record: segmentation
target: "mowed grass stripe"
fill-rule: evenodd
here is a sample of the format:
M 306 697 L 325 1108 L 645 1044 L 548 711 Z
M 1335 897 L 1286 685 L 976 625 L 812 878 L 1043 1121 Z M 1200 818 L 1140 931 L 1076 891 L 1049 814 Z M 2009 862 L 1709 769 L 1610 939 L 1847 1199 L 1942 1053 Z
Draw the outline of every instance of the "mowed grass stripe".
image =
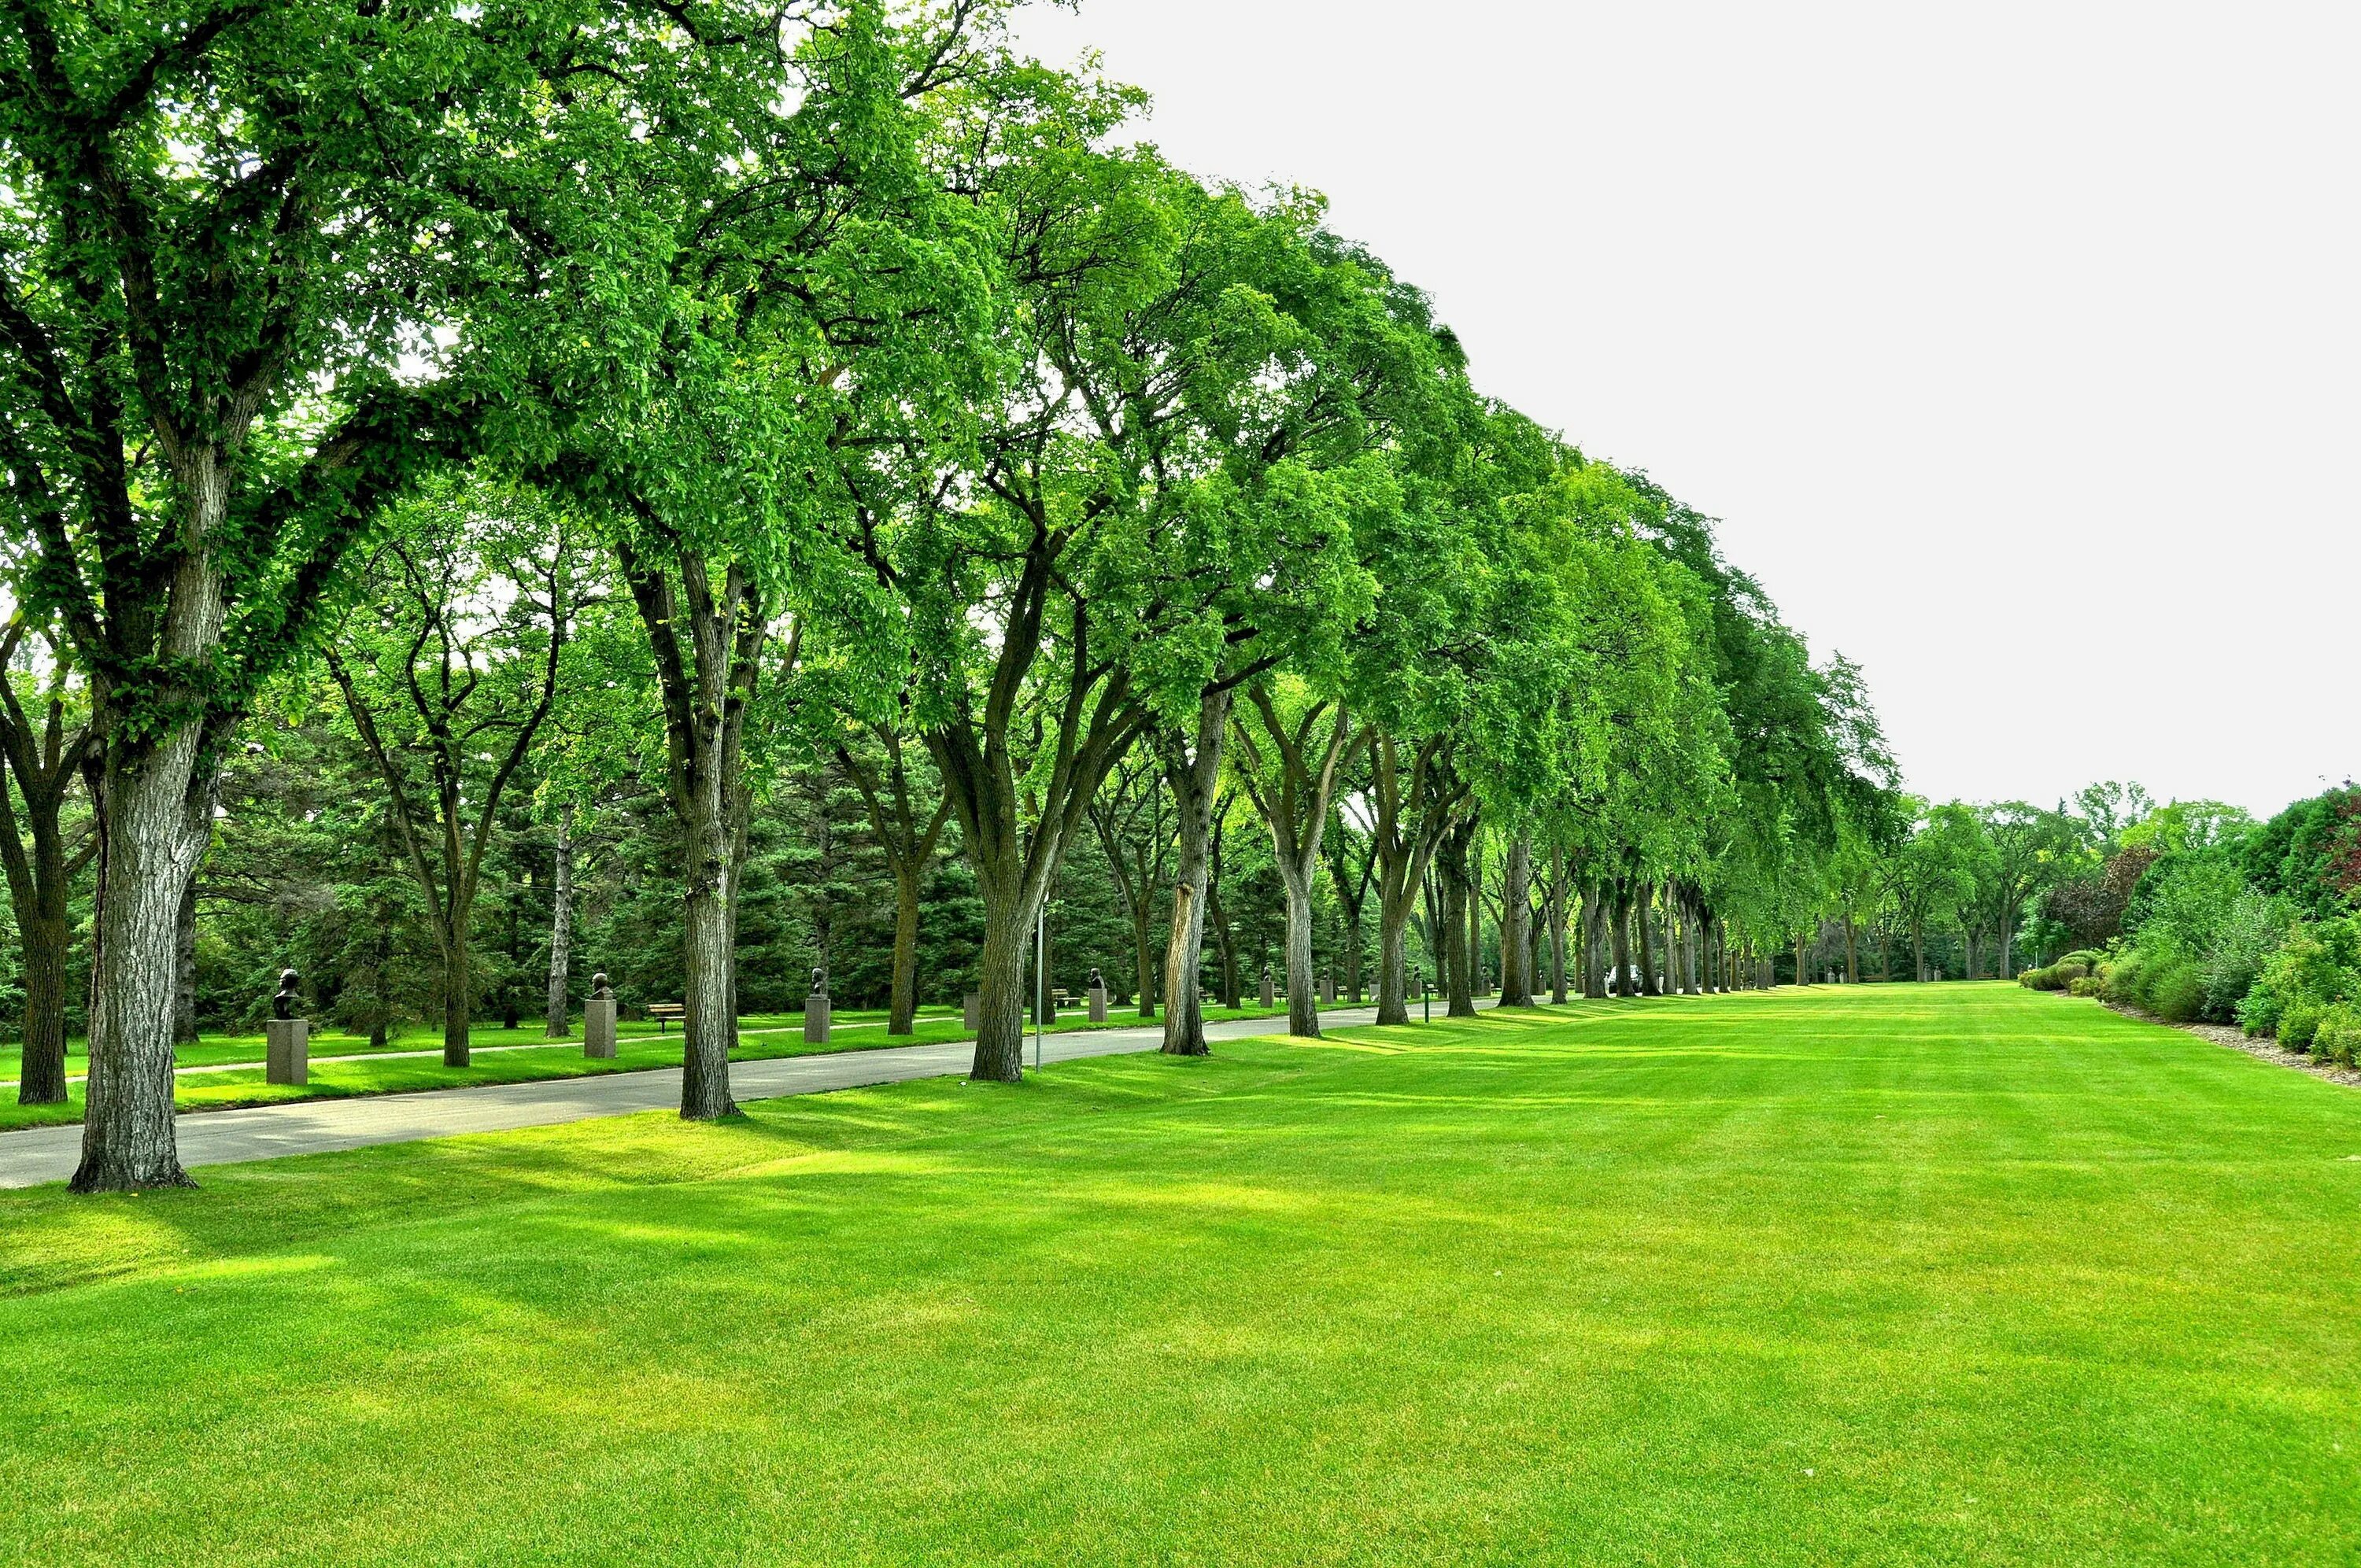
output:
M 0 1480 L 21 1503 L 0 1526 L 10 1552 L 54 1560 L 979 1562 L 2342 1563 L 2359 1549 L 2361 1095 L 2072 1000 L 1994 986 L 1845 988 L 1607 1005 L 1313 1042 L 1225 1043 L 1211 1061 L 1105 1058 L 1009 1091 L 942 1080 L 752 1106 L 742 1124 L 695 1128 L 659 1115 L 206 1171 L 203 1191 L 82 1201 L 47 1190 L 0 1199 Z

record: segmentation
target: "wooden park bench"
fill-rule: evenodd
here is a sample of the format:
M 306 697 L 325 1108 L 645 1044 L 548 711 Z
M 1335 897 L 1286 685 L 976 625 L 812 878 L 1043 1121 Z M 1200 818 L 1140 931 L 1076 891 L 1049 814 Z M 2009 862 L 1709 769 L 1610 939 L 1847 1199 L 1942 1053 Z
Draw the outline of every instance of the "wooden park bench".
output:
M 659 1035 L 665 1034 L 669 1021 L 682 1019 L 685 1015 L 685 1004 L 680 1003 L 651 1003 L 645 1008 L 646 1016 L 659 1023 Z

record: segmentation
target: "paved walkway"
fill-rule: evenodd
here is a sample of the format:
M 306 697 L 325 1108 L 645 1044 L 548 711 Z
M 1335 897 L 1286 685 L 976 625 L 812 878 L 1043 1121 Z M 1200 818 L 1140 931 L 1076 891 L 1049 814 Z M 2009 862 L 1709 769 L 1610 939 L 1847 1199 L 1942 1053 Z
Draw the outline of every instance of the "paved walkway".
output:
M 236 1110 L 183 1113 L 176 1120 L 180 1157 L 187 1168 L 354 1148 L 380 1144 L 557 1124 L 678 1106 L 682 1069 L 672 1068 L 564 1080 L 301 1102 Z M 963 1073 L 972 1062 L 972 1040 L 731 1063 L 731 1093 L 742 1102 Z M 68 1179 L 79 1160 L 82 1127 L 60 1125 L 0 1134 L 0 1190 Z M 1156 1049 L 1161 1043 L 1160 1026 L 1049 1035 L 1045 1058 L 1051 1062 Z M 1285 1018 L 1211 1022 L 1206 1036 L 1215 1041 L 1285 1033 Z M 1373 1022 L 1374 1006 L 1327 1009 L 1323 1021 L 1337 1027 Z
M 307 1058 L 310 1064 L 388 1061 L 410 1059 L 442 1058 L 443 1049 L 438 1046 L 428 1049 L 368 1051 L 325 1056 L 312 1053 Z M 471 1047 L 472 1055 L 580 1047 L 580 1032 L 569 1038 L 545 1039 L 515 1044 Z M 267 1067 L 266 1059 L 258 1059 L 175 1067 L 175 1076 L 258 1070 Z M 741 1037 L 799 1032 L 803 1025 L 799 1023 L 738 1030 Z M 885 1020 L 834 1024 L 833 1032 L 886 1027 Z M 663 1040 L 665 1036 L 649 1036 L 637 1031 L 619 1037 L 626 1043 L 653 1038 Z M 18 1085 L 18 1079 L 0 1079 L 0 1091 Z M 85 1073 L 71 1073 L 67 1080 L 70 1083 L 85 1081 Z M 927 1014 L 920 1021 L 940 1021 L 939 1014 Z

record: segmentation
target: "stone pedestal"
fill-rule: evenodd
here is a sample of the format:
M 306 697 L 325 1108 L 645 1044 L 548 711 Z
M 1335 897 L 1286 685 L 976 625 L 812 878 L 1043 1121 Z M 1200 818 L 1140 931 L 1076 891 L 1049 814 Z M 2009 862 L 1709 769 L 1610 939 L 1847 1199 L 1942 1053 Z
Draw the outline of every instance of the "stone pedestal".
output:
M 807 997 L 804 1013 L 803 1037 L 806 1044 L 827 1044 L 829 1039 L 830 1019 L 830 1001 L 824 994 Z
M 297 1018 L 275 1018 L 266 1021 L 266 1080 L 271 1084 L 305 1085 L 308 1081 L 308 1020 Z
M 618 1003 L 613 997 L 600 998 L 594 996 L 585 1003 L 585 1025 L 584 1055 L 587 1058 L 613 1059 L 618 1055 L 617 1034 Z
M 1334 1006 L 1338 999 L 1337 988 L 1334 973 L 1323 976 L 1320 990 L 1320 995 L 1323 1005 Z
M 1276 993 L 1274 977 L 1268 966 L 1263 972 L 1260 984 L 1259 1000 L 1262 1006 L 1268 1009 L 1276 1004 Z
M 963 997 L 963 1027 L 970 1032 L 981 1030 L 981 992 L 968 992 Z
M 1108 1021 L 1108 992 L 1103 985 L 1090 987 L 1086 993 L 1089 1022 L 1099 1024 Z

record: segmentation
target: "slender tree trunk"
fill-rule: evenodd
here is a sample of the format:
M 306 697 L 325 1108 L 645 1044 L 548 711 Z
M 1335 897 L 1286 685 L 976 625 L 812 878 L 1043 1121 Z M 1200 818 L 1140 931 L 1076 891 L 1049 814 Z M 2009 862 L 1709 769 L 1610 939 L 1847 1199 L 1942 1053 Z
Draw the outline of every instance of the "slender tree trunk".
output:
M 1845 978 L 1847 983 L 1859 983 L 1857 955 L 1856 924 L 1849 912 L 1843 922 L 1845 947 Z
M 1562 1005 L 1569 1001 L 1567 958 L 1568 940 L 1566 895 L 1568 885 L 1563 850 L 1554 850 L 1553 854 L 1548 907 L 1549 935 L 1551 948 L 1551 988 L 1553 1003 Z
M 1177 1056 L 1208 1055 L 1201 996 L 1205 922 L 1213 901 L 1212 872 L 1222 752 L 1231 702 L 1228 691 L 1203 692 L 1191 748 L 1184 752 L 1176 737 L 1167 737 L 1162 749 L 1165 774 L 1175 802 L 1176 855 L 1175 896 L 1165 967 L 1165 1023 L 1161 1051 Z M 1223 956 L 1224 998 L 1234 1003 L 1235 968 L 1226 922 L 1217 921 L 1216 936 Z
M 1607 995 L 1606 977 L 1599 949 L 1602 938 L 1602 915 L 1605 903 L 1604 891 L 1599 883 L 1591 881 L 1583 887 L 1578 922 L 1576 948 L 1580 958 L 1582 990 L 1586 999 L 1601 1000 Z
M 1156 997 L 1156 965 L 1150 946 L 1151 922 L 1144 897 L 1131 910 L 1135 946 L 1137 1016 L 1153 1019 L 1157 1014 Z
M 1484 968 L 1482 883 L 1483 870 L 1480 850 L 1471 835 L 1470 850 L 1466 859 L 1466 875 L 1464 880 L 1471 1006 L 1473 997 L 1487 994 L 1489 991 Z
M 734 923 L 730 907 L 730 824 L 721 779 L 715 777 L 697 790 L 690 802 L 694 821 L 687 846 L 684 912 L 684 1042 L 683 1118 L 712 1121 L 736 1113 L 730 1087 L 730 1054 L 735 1043 Z
M 560 811 L 554 850 L 553 901 L 550 954 L 545 1005 L 545 1038 L 561 1039 L 570 1036 L 570 959 L 571 955 L 573 846 L 571 832 L 573 812 L 570 806 Z
M 25 1000 L 24 1035 L 19 1080 L 19 1104 L 64 1103 L 69 1097 L 66 1066 L 67 921 L 61 916 L 37 920 L 21 927 Z
M 922 866 L 905 860 L 895 866 L 895 916 L 888 1027 L 888 1036 L 910 1036 L 916 1033 L 917 943 L 920 932 Z
M 1506 852 L 1502 889 L 1500 947 L 1501 952 L 1500 1006 L 1533 1006 L 1532 946 L 1531 926 L 1531 839 L 1521 830 L 1511 835 Z
M 1611 898 L 1611 970 L 1614 984 L 1614 992 L 1618 999 L 1630 999 L 1634 994 L 1635 985 L 1631 958 L 1631 901 L 1627 880 L 1618 877 L 1613 885 Z
M 1651 918 L 1655 912 L 1655 884 L 1641 883 L 1631 914 L 1639 927 L 1639 995 L 1643 996 L 1660 996 L 1664 990 L 1655 981 L 1655 918 Z
M 1364 994 L 1361 911 L 1356 908 L 1347 911 L 1344 922 L 1345 984 L 1352 1004 L 1358 1005 L 1363 1002 Z
M 1923 923 L 1914 919 L 1911 928 L 1916 983 L 1924 983 L 1927 980 L 1927 967 L 1924 949 Z
M 471 956 L 469 934 L 462 917 L 462 922 L 445 932 L 443 951 L 442 997 L 444 1026 L 444 1060 L 445 1067 L 465 1068 L 470 1066 Z
M 1476 900 L 1471 879 L 1470 852 L 1474 844 L 1477 825 L 1474 817 L 1463 816 L 1446 832 L 1433 861 L 1442 906 L 1439 922 L 1444 936 L 1444 959 L 1448 989 L 1447 1016 L 1470 1017 L 1475 1016 L 1474 944 L 1480 916 L 1470 910 Z

